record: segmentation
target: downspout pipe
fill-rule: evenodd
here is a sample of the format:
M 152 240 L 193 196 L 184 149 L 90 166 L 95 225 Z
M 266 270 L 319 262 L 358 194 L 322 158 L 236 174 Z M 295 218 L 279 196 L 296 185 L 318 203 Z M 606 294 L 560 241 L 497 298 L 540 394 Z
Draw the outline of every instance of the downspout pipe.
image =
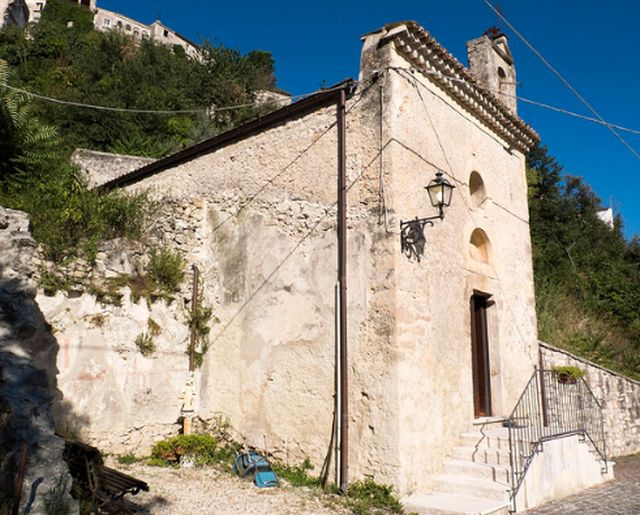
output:
M 349 444 L 348 440 L 349 430 L 348 378 L 347 327 L 347 224 L 346 220 L 347 198 L 346 155 L 346 91 L 340 88 L 337 101 L 337 117 L 338 169 L 338 183 L 337 187 L 338 205 L 337 219 L 338 233 L 338 280 L 339 286 L 338 301 L 339 355 L 339 378 L 340 382 L 339 399 L 339 441 L 339 468 L 340 472 L 339 483 L 339 491 L 345 494 L 348 484 L 348 466 Z

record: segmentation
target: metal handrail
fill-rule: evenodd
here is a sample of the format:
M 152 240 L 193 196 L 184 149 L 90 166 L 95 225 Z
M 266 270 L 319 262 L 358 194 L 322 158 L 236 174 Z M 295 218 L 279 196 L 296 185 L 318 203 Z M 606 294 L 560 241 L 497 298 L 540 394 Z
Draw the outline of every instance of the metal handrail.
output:
M 552 370 L 540 370 L 536 368 L 505 424 L 508 428 L 511 471 L 511 491 L 510 496 L 513 511 L 516 510 L 516 496 L 525 478 L 528 469 L 535 455 L 543 450 L 543 442 L 569 435 L 581 435 L 594 449 L 603 461 L 604 465 L 603 472 L 607 471 L 606 445 L 604 429 L 604 419 L 601 406 L 588 384 L 583 378 L 569 382 L 562 382 L 560 375 Z

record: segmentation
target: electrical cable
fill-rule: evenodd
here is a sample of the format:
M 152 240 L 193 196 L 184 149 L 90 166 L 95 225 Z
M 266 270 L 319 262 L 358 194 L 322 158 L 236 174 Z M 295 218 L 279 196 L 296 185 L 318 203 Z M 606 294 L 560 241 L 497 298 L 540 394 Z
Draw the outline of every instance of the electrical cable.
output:
M 619 130 L 628 132 L 633 134 L 640 135 L 640 130 L 628 127 L 580 114 L 569 110 L 516 95 L 511 95 L 501 92 L 499 94 L 506 97 L 516 99 L 528 104 L 547 109 L 556 112 L 581 119 L 601 125 L 614 127 Z M 486 91 L 483 87 L 479 85 L 460 78 L 444 74 L 438 71 L 409 67 L 389 67 L 386 68 L 397 72 L 402 71 L 412 73 L 415 71 L 425 74 L 432 75 L 445 79 L 460 83 L 466 84 L 484 92 Z
M 589 103 L 544 57 L 512 24 L 508 21 L 504 15 L 487 0 L 482 0 L 512 31 L 543 63 L 572 93 L 580 101 L 630 150 L 637 159 L 640 160 L 640 154 L 617 132 L 615 128 L 600 115 Z
M 7 82 L 0 84 L 0 86 L 15 92 L 20 93 L 35 99 L 61 105 L 112 112 L 142 114 L 172 115 L 177 114 L 201 114 L 238 109 L 256 106 L 255 102 L 215 108 L 187 110 L 160 110 L 138 109 L 120 108 L 96 105 L 58 99 L 30 92 L 23 89 L 11 86 Z M 314 93 L 298 95 L 278 100 L 274 98 L 273 103 L 286 102 L 301 99 Z
M 610 126 L 622 131 L 625 131 L 633 134 L 640 135 L 640 130 L 627 127 L 609 122 L 604 122 L 596 118 L 587 116 L 562 108 L 540 102 L 515 95 L 511 95 L 504 93 L 500 93 L 501 95 L 516 99 L 525 103 L 546 109 L 556 112 L 588 121 L 601 125 Z

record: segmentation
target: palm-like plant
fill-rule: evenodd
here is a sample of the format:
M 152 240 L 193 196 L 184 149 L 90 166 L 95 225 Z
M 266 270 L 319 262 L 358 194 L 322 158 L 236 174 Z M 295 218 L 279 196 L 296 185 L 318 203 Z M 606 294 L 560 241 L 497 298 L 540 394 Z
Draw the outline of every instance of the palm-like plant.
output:
M 39 121 L 33 114 L 29 95 L 8 88 L 9 67 L 5 61 L 0 60 L 0 182 L 5 188 L 11 184 L 22 183 L 31 179 L 40 180 L 46 178 L 46 174 L 54 163 L 59 163 L 64 155 L 59 136 L 55 128 Z

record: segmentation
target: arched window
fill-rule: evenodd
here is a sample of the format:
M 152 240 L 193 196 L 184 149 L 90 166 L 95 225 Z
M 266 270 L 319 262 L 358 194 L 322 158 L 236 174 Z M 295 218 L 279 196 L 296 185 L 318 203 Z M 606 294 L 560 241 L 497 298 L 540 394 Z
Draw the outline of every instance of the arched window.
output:
M 479 262 L 488 264 L 490 261 L 491 248 L 490 247 L 490 242 L 486 234 L 482 229 L 476 228 L 471 235 L 469 243 L 469 253 L 472 259 Z
M 478 172 L 474 171 L 470 174 L 469 181 L 469 191 L 472 201 L 475 206 L 480 206 L 485 200 L 487 196 L 485 184 L 481 176 Z

